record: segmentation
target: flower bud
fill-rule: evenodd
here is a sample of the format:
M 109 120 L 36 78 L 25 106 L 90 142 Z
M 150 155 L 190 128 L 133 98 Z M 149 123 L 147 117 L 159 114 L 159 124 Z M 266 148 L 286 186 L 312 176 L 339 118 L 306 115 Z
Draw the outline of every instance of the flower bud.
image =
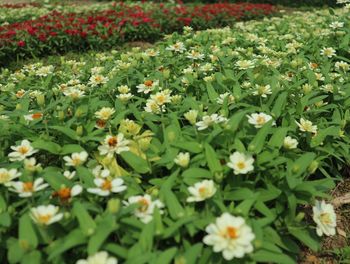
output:
M 78 136 L 84 135 L 83 134 L 83 127 L 82 126 L 78 126 L 76 129 L 76 132 Z
M 315 161 L 311 161 L 313 162 L 309 165 L 308 170 L 309 173 L 312 174 L 317 170 L 319 163 L 318 161 L 314 160 Z
M 38 94 L 36 97 L 37 102 L 39 106 L 44 106 L 45 104 L 45 95 L 43 94 Z
M 64 111 L 59 111 L 58 114 L 59 121 L 60 119 L 61 121 L 64 120 L 65 116 L 65 115 Z

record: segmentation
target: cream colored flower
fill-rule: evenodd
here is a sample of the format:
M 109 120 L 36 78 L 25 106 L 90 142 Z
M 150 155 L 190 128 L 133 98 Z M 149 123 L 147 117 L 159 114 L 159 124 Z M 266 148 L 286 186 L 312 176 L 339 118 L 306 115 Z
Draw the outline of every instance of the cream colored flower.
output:
M 293 149 L 297 148 L 298 144 L 298 141 L 289 136 L 286 136 L 284 139 L 283 146 L 284 148 L 289 149 Z
M 255 66 L 255 65 L 254 61 L 248 60 L 240 60 L 236 62 L 235 65 L 238 69 L 242 70 L 251 69 L 249 68 L 254 68 Z
M 272 116 L 268 115 L 264 113 L 260 112 L 261 113 L 254 113 L 250 115 L 247 115 L 248 119 L 248 123 L 249 123 L 255 126 L 255 128 L 260 128 L 265 124 L 271 120 L 272 120 Z
M 76 167 L 81 165 L 85 163 L 88 157 L 88 153 L 85 151 L 83 151 L 79 153 L 73 153 L 72 152 L 71 157 L 67 156 L 65 156 L 62 158 L 66 161 L 65 165 L 67 166 L 71 166 Z
M 205 56 L 205 55 L 197 51 L 193 50 L 189 51 L 191 52 L 188 52 L 186 57 L 193 60 L 203 60 Z
M 174 160 L 175 163 L 180 166 L 185 168 L 186 167 L 188 166 L 190 159 L 190 154 L 191 153 L 187 152 L 186 153 L 180 152 L 176 157 Z
M 42 190 L 48 187 L 50 185 L 46 183 L 44 183 L 44 178 L 37 178 L 34 182 L 28 181 L 30 182 L 10 182 L 5 185 L 10 188 L 8 189 L 19 194 L 19 197 L 25 198 L 26 197 L 31 197 L 33 194 L 34 193 Z
M 108 78 L 103 76 L 104 75 L 95 74 L 97 75 L 92 75 L 89 80 L 89 83 L 87 83 L 93 87 L 95 87 L 106 83 L 110 80 Z
M 5 185 L 15 179 L 21 176 L 21 173 L 16 170 L 18 169 L 10 169 L 0 168 L 0 184 L 5 184 Z
M 156 89 L 159 85 L 159 81 L 157 80 L 154 81 L 150 80 L 145 80 L 143 84 L 140 84 L 136 86 L 138 88 L 137 92 L 147 94 Z
M 211 114 L 213 115 L 206 115 L 202 117 L 202 121 L 197 122 L 196 125 L 198 128 L 198 130 L 204 130 L 208 128 L 208 127 L 214 125 L 212 124 L 217 124 L 222 123 L 227 121 L 227 118 L 224 117 L 220 115 L 216 114 Z
M 10 161 L 21 161 L 30 156 L 38 152 L 38 150 L 36 150 L 32 147 L 30 142 L 27 140 L 22 140 L 21 144 L 18 146 L 11 146 L 11 149 L 15 151 L 10 153 L 8 155 Z
M 156 200 L 152 201 L 151 196 L 147 194 L 143 196 L 132 196 L 128 198 L 128 201 L 124 201 L 123 203 L 127 206 L 133 204 L 137 204 L 140 206 L 134 210 L 134 213 L 136 217 L 140 219 L 143 223 L 147 223 L 151 221 L 153 218 L 153 214 L 155 207 L 156 209 L 157 207 L 162 215 L 162 210 L 160 209 L 164 207 L 163 203 L 158 200 Z
M 128 146 L 130 141 L 125 139 L 123 133 L 119 133 L 117 136 L 107 135 L 102 145 L 98 147 L 98 149 L 100 153 L 100 155 L 104 155 L 113 156 L 114 153 L 119 154 L 125 151 L 129 151 L 129 147 Z
M 213 252 L 221 252 L 225 260 L 231 260 L 234 258 L 243 258 L 245 254 L 251 253 L 253 249 L 252 241 L 256 238 L 251 228 L 245 222 L 244 218 L 240 217 L 235 217 L 228 213 L 224 213 L 216 219 L 216 222 L 211 224 L 206 227 L 206 232 L 209 234 L 204 237 L 203 242 L 208 245 L 213 246 Z
M 198 202 L 203 201 L 210 198 L 214 195 L 216 191 L 216 187 L 215 186 L 214 181 L 210 180 L 203 180 L 203 181 L 195 183 L 194 186 L 192 186 L 188 187 L 188 191 L 192 195 L 188 197 L 186 201 L 189 202 Z
M 325 201 L 316 201 L 315 206 L 313 206 L 313 219 L 314 221 L 317 225 L 316 231 L 318 236 L 322 236 L 324 233 L 326 236 L 330 236 L 335 235 L 336 231 L 336 215 L 332 204 L 326 204 Z
M 96 178 L 94 179 L 94 183 L 96 186 L 96 188 L 88 188 L 87 191 L 91 193 L 96 194 L 100 196 L 108 196 L 112 193 L 118 193 L 122 192 L 128 188 L 124 184 L 124 183 L 123 179 L 119 178 L 111 179 L 109 177 L 105 177 L 103 178 Z
M 175 52 L 183 53 L 186 49 L 183 43 L 184 42 L 176 42 L 176 43 L 171 45 L 166 48 L 166 50 L 172 51 Z
M 329 47 L 330 48 L 323 48 L 320 53 L 320 54 L 329 58 L 336 56 L 336 52 L 333 48 Z
M 104 107 L 99 110 L 100 111 L 95 112 L 95 115 L 97 118 L 105 121 L 111 118 L 111 116 L 115 113 L 115 109 L 113 108 L 108 107 Z
M 191 123 L 190 124 L 194 125 L 196 122 L 197 117 L 198 115 L 198 111 L 196 110 L 190 110 L 184 114 L 184 116 L 186 119 L 187 120 Z
M 91 256 L 90 256 L 85 260 L 86 259 L 81 259 L 76 262 L 76 264 L 116 264 L 118 263 L 117 258 L 110 256 L 109 256 L 107 252 L 103 251 L 99 252 L 98 252 Z
M 70 180 L 76 175 L 76 171 L 71 171 L 73 172 L 68 171 L 64 171 L 63 176 L 64 174 L 64 177 Z
M 230 161 L 226 165 L 234 170 L 234 174 L 246 174 L 254 170 L 254 165 L 253 167 L 254 160 L 252 156 L 248 154 L 244 154 L 237 151 L 235 152 L 229 157 Z
M 266 96 L 273 93 L 272 92 L 270 85 L 256 85 L 256 89 L 255 90 L 252 94 L 254 95 L 258 95 L 264 98 L 268 97 Z
M 38 171 L 42 169 L 41 165 L 39 162 L 38 164 L 36 160 L 33 156 L 32 158 L 26 159 L 24 161 L 24 166 L 25 170 L 32 172 Z
M 63 218 L 63 214 L 62 213 L 58 213 L 59 211 L 59 207 L 57 206 L 52 205 L 48 204 L 50 205 L 43 205 L 33 208 L 30 209 L 30 215 L 34 222 L 35 222 L 40 225 L 46 225 L 46 226 L 59 221 Z
M 314 124 L 310 121 L 303 118 L 302 119 L 301 117 L 300 122 L 295 121 L 298 126 L 300 130 L 300 131 L 305 132 L 309 132 L 315 134 L 317 133 L 317 125 L 312 125 Z

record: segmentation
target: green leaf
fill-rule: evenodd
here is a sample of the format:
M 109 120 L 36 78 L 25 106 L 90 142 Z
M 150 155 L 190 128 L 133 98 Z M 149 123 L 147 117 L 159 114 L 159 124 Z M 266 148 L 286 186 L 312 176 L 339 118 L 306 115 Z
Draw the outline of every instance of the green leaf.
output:
M 142 158 L 131 152 L 122 152 L 120 155 L 135 171 L 142 174 L 147 173 L 150 171 L 147 161 Z
M 21 262 L 21 264 L 41 264 L 41 252 L 37 250 L 36 250 L 29 253 L 24 256 Z
M 170 144 L 173 146 L 182 149 L 186 150 L 193 153 L 199 153 L 203 151 L 203 149 L 202 145 L 197 142 L 185 141 L 187 142 L 174 142 Z
M 286 137 L 287 133 L 289 130 L 289 128 L 281 127 L 283 128 L 278 128 L 274 130 L 273 134 L 270 139 L 268 143 L 271 147 L 275 147 L 279 148 L 282 147 L 282 146 L 284 142 L 284 138 Z
M 282 264 L 280 263 L 287 264 L 295 264 L 297 263 L 296 260 L 292 259 L 292 258 L 285 254 L 274 252 L 262 249 L 261 249 L 252 254 L 251 258 L 255 261 L 265 263 L 275 263 Z
M 154 222 L 152 221 L 144 225 L 144 226 L 141 233 L 139 237 L 139 242 L 141 247 L 144 252 L 148 252 L 152 251 L 155 232 Z
M 77 135 L 76 131 L 75 131 L 72 129 L 67 127 L 59 126 L 50 126 L 49 128 L 60 132 L 72 139 L 75 140 L 79 140 L 79 136 Z
M 37 140 L 33 142 L 32 145 L 35 149 L 38 149 L 45 150 L 53 154 L 57 154 L 56 155 L 60 154 L 61 148 L 61 146 L 53 142 L 41 140 Z
M 117 256 L 118 257 L 120 257 L 126 259 L 128 255 L 128 250 L 114 243 L 110 243 L 103 247 L 108 251 L 111 252 Z
M 320 244 L 319 246 L 319 242 L 313 233 L 313 236 L 308 229 L 302 228 L 292 227 L 288 227 L 288 229 L 291 235 L 292 235 L 304 244 L 310 248 L 314 251 L 318 251 Z
M 75 202 L 73 206 L 73 210 L 72 210 L 74 214 L 77 218 L 81 229 L 84 234 L 87 235 L 91 235 L 95 232 L 96 228 L 96 224 L 85 208 L 79 201 Z
M 207 89 L 208 95 L 211 102 L 215 103 L 217 98 L 218 98 L 218 94 L 217 93 L 213 87 L 211 83 L 207 83 L 206 87 Z
M 211 172 L 214 173 L 222 171 L 222 167 L 215 151 L 209 144 L 205 144 L 205 154 L 208 166 Z
M 28 214 L 24 214 L 19 220 L 19 243 L 24 246 L 25 248 L 27 244 L 28 249 L 34 249 L 37 247 L 38 243 L 38 239 L 32 223 L 32 219 L 30 218 Z
M 188 249 L 186 251 L 184 254 L 184 256 L 186 260 L 186 264 L 196 264 L 197 258 L 200 256 L 203 246 L 201 243 L 198 243 L 192 246 Z
M 173 263 L 171 262 L 177 252 L 177 248 L 173 247 L 169 249 L 168 249 L 163 252 L 157 257 L 156 264 L 164 264 Z
M 261 152 L 264 146 L 267 136 L 271 130 L 272 122 L 273 122 L 272 120 L 267 123 L 261 128 L 260 128 L 258 132 L 254 138 L 251 142 L 248 147 L 248 151 L 250 151 L 257 154 Z
M 288 92 L 284 92 L 280 94 L 276 100 L 276 101 L 271 111 L 275 118 L 278 118 L 281 114 L 281 113 L 285 106 L 287 101 L 288 96 Z
M 86 150 L 79 145 L 75 144 L 68 144 L 63 146 L 60 152 L 61 155 L 65 155 L 77 152 L 81 152 Z

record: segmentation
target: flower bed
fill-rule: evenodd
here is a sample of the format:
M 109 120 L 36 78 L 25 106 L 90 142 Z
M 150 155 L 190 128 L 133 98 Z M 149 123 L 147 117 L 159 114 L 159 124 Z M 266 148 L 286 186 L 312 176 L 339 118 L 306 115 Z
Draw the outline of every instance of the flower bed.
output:
M 234 21 L 255 18 L 272 14 L 276 11 L 271 5 L 257 4 L 219 4 L 192 6 L 158 5 L 145 4 L 144 6 L 127 5 L 120 3 L 112 9 L 91 12 L 75 13 L 58 12 L 54 11 L 37 19 L 14 23 L 0 27 L 0 59 L 5 62 L 16 56 L 36 56 L 50 52 L 59 52 L 71 50 L 98 49 L 115 46 L 126 41 L 140 40 L 153 41 L 165 34 L 180 30 L 185 25 L 190 25 L 197 29 L 216 27 L 232 24 Z
M 186 26 L 183 36 L 175 33 L 153 48 L 144 51 L 135 48 L 126 53 L 114 51 L 93 54 L 74 61 L 63 58 L 54 65 L 30 64 L 15 72 L 3 70 L 0 80 L 0 215 L 1 245 L 0 259 L 13 263 L 97 263 L 116 263 L 116 258 L 125 263 L 296 263 L 301 244 L 313 250 L 319 250 L 320 235 L 333 236 L 336 230 L 336 218 L 333 207 L 327 201 L 329 192 L 341 178 L 342 170 L 350 161 L 349 123 L 350 119 L 349 38 L 349 11 L 345 10 L 298 13 L 268 20 L 236 23 L 234 27 L 196 32 Z

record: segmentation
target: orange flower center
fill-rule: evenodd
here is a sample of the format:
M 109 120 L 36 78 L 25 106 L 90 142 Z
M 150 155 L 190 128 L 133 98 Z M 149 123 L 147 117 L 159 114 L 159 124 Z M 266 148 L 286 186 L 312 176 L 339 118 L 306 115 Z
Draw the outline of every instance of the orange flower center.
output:
M 236 239 L 238 236 L 238 232 L 237 228 L 229 226 L 230 227 L 227 227 L 226 231 L 228 232 L 226 233 L 229 238 L 232 239 Z
M 24 182 L 23 185 L 23 192 L 33 192 L 33 183 L 31 182 Z
M 314 69 L 318 68 L 318 64 L 316 63 L 311 63 L 310 65 L 312 69 Z
M 201 187 L 200 186 L 199 191 L 200 196 L 205 197 L 207 193 L 207 188 L 205 187 Z
M 149 87 L 153 85 L 153 81 L 151 80 L 146 80 L 144 83 L 144 85 Z
M 116 137 L 112 137 L 108 139 L 108 145 L 111 147 L 115 147 L 118 143 L 118 141 Z
M 97 119 L 96 124 L 99 128 L 104 128 L 106 125 L 106 121 L 102 120 L 98 120 Z
M 71 197 L 71 192 L 70 188 L 61 188 L 57 193 L 60 198 L 63 199 L 67 199 Z
M 148 211 L 147 210 L 149 205 L 149 201 L 147 199 L 143 198 L 142 198 L 137 202 L 139 203 L 141 207 L 138 209 L 142 212 Z
M 112 185 L 111 181 L 107 180 L 104 180 L 104 181 L 101 187 L 102 190 L 110 191 L 112 189 Z
M 33 115 L 32 113 L 32 118 L 35 119 L 39 119 L 44 115 L 41 113 L 34 113 Z

